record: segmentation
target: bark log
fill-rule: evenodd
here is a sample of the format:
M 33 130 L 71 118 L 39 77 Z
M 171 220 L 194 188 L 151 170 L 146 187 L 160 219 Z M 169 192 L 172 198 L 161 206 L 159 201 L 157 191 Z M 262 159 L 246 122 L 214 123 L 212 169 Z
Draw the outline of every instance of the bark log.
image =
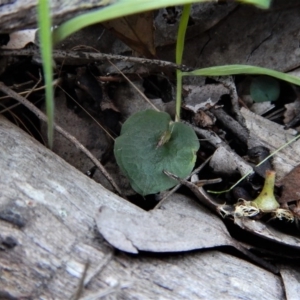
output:
M 82 174 L 49 150 L 41 145 L 1 116 L 0 121 L 0 167 L 1 171 L 0 190 L 0 299 L 70 299 L 76 293 L 87 262 L 88 267 L 85 279 L 91 278 L 90 282 L 82 289 L 81 299 L 98 299 L 107 293 L 112 293 L 108 298 L 127 299 L 272 299 L 285 299 L 280 278 L 241 259 L 215 251 L 162 255 L 157 256 L 144 253 L 134 256 L 119 252 L 115 253 L 97 232 L 95 228 L 94 216 L 101 204 L 120 211 L 140 211 L 140 209 L 112 193 Z
M 32 28 L 36 28 L 37 16 L 37 0 L 5 0 L 0 2 L 0 33 L 9 33 L 16 30 Z M 70 1 L 64 1 L 54 0 L 49 2 L 51 7 L 52 21 L 53 25 L 57 25 L 69 19 L 85 12 L 89 11 L 93 9 L 101 8 L 106 1 L 98 0 L 92 0 L 84 1 L 80 0 Z

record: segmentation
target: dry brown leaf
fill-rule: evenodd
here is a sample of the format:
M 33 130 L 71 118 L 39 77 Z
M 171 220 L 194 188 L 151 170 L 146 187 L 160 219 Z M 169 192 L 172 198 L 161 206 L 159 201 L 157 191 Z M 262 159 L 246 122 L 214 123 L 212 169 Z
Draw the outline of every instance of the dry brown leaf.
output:
M 298 165 L 279 182 L 280 185 L 282 185 L 282 194 L 279 200 L 280 203 L 286 203 L 291 202 L 296 200 L 300 200 L 300 189 L 299 185 L 300 179 L 300 165 Z
M 97 219 L 97 225 L 100 232 L 108 242 L 118 249 L 124 251 L 131 253 L 138 253 L 139 251 L 164 252 L 178 252 L 211 247 L 218 246 L 228 245 L 229 241 L 229 236 L 223 236 L 220 228 L 213 226 L 210 222 L 202 221 L 176 213 L 158 210 L 153 212 L 147 212 L 136 214 L 126 214 L 114 210 L 108 207 L 101 207 Z
M 188 94 L 185 98 L 184 108 L 186 108 L 196 113 L 199 109 L 206 110 L 215 105 L 220 99 L 224 95 L 229 93 L 228 89 L 221 84 L 208 84 L 203 86 L 187 85 L 184 86 L 185 89 L 188 90 Z
M 285 104 L 285 107 L 286 109 L 284 113 L 284 121 L 283 119 L 284 124 L 286 124 L 292 121 L 300 112 L 300 102 L 298 98 L 297 100 L 291 103 Z
M 289 235 L 281 232 L 273 227 L 268 223 L 263 223 L 263 222 L 259 220 L 255 220 L 248 218 L 236 218 L 234 223 L 243 229 L 252 233 L 257 236 L 264 238 L 268 240 L 282 244 L 282 245 L 291 246 L 295 248 L 300 249 L 300 240 L 298 237 Z
M 154 45 L 154 34 L 153 17 L 153 13 L 152 11 L 146 12 L 109 21 L 103 23 L 104 26 L 113 33 L 133 50 L 138 52 L 146 57 L 151 58 L 155 57 L 156 51 Z
M 20 49 L 24 48 L 27 44 L 31 43 L 35 43 L 35 38 L 37 30 L 38 29 L 28 29 L 26 30 L 22 30 L 14 32 L 10 34 L 10 39 L 7 45 L 2 46 L 1 48 L 6 49 Z
M 138 253 L 139 251 L 162 252 L 177 252 L 228 245 L 234 246 L 236 242 L 231 238 L 223 222 L 207 210 L 197 204 L 193 205 L 187 196 L 174 194 L 169 203 L 176 205 L 176 209 L 158 209 L 150 212 L 126 213 L 122 211 L 116 211 L 107 206 L 102 206 L 96 217 L 97 226 L 99 231 L 107 241 L 117 249 L 131 253 Z
M 120 210 L 116 211 L 108 206 L 102 206 L 96 216 L 96 223 L 99 231 L 106 240 L 114 247 L 122 251 L 136 254 L 140 251 L 159 252 L 178 252 L 217 247 L 222 246 L 231 246 L 242 252 L 250 259 L 267 269 L 277 272 L 276 268 L 248 252 L 240 243 L 230 236 L 222 220 L 217 217 L 205 208 L 186 196 L 178 194 L 173 194 L 168 201 L 163 204 L 161 208 L 148 212 L 143 211 L 135 212 L 125 212 Z
M 281 266 L 280 271 L 281 277 L 283 281 L 285 289 L 286 299 L 289 300 L 297 299 L 299 298 L 300 290 L 299 279 L 300 281 L 300 268 L 295 266 L 288 265 L 285 265 Z

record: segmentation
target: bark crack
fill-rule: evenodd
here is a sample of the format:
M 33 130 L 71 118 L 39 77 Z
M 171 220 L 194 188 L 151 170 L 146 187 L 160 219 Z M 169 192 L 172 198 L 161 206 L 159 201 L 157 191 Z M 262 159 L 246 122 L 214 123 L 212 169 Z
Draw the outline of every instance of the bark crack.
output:
M 273 36 L 274 29 L 277 24 L 279 19 L 281 15 L 281 13 L 279 13 L 278 16 L 275 21 L 272 27 L 268 36 L 266 37 L 261 41 L 254 47 L 248 56 L 246 60 L 246 62 L 250 62 L 249 61 L 253 55 L 261 46 L 262 45 L 267 41 Z

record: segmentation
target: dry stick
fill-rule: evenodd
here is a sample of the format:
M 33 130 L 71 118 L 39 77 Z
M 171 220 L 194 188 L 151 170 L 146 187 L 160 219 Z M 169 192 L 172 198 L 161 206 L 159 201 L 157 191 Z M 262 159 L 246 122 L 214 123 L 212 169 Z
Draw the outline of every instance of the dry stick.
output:
M 104 289 L 105 290 L 99 290 L 96 292 L 89 293 L 89 294 L 81 298 L 80 300 L 98 300 L 102 298 L 104 298 L 109 295 L 113 293 L 115 293 L 119 291 L 119 290 L 123 288 L 118 281 L 117 283 Z M 115 296 L 113 299 L 117 299 Z
M 39 68 L 39 78 L 38 80 L 32 88 L 28 91 L 24 97 L 27 99 L 37 87 L 41 81 L 42 79 L 41 71 Z
M 83 292 L 83 290 L 90 282 L 94 277 L 102 271 L 105 266 L 107 266 L 111 259 L 114 253 L 113 249 L 106 257 L 103 262 L 100 263 L 92 273 L 88 275 L 88 270 L 90 266 L 90 262 L 88 260 L 86 263 L 81 277 L 78 285 L 75 292 L 71 298 L 69 299 L 74 300 L 82 299 L 81 296 Z
M 75 292 L 70 299 L 71 300 L 79 300 L 83 291 L 84 284 L 84 280 L 86 276 L 87 272 L 88 269 L 90 264 L 88 260 L 85 264 L 83 272 L 78 285 Z
M 57 131 L 68 140 L 71 142 L 91 159 L 92 162 L 96 165 L 111 184 L 119 194 L 120 195 L 122 194 L 120 189 L 118 186 L 108 173 L 104 167 L 99 161 L 96 157 L 94 157 L 92 153 L 87 149 L 73 136 L 67 132 L 62 128 L 58 125 L 54 123 L 54 129 Z M 47 123 L 48 119 L 46 115 L 26 99 L 6 86 L 4 83 L 0 82 L 0 90 L 21 103 L 30 110 L 41 120 Z
M 106 256 L 102 262 L 96 267 L 94 271 L 87 275 L 86 276 L 83 282 L 83 287 L 86 287 L 95 276 L 97 275 L 108 265 L 112 258 L 114 254 L 114 250 L 111 250 L 107 256 L 106 254 Z
M 222 85 L 228 89 L 230 94 L 232 107 L 234 113 L 235 113 L 237 121 L 243 126 L 245 126 L 245 121 L 240 111 L 238 99 L 238 96 L 235 84 L 232 76 L 222 76 L 217 79 Z
M 79 51 L 68 51 L 54 50 L 52 56 L 53 54 L 53 59 L 58 60 L 63 60 L 67 58 L 76 60 L 80 59 L 81 60 L 85 59 L 92 62 L 99 61 L 105 61 L 109 60 L 129 62 L 155 66 L 181 70 L 181 71 L 186 72 L 193 70 L 183 65 L 178 65 L 171 62 L 153 59 L 148 59 L 135 57 L 131 57 L 119 55 L 106 54 L 100 53 L 95 53 Z M 39 49 L 29 48 L 28 49 L 12 50 L 0 50 L 0 55 L 5 56 L 35 56 L 40 57 Z
M 235 137 L 245 145 L 247 145 L 247 144 L 249 137 L 249 133 L 246 128 L 243 127 L 240 123 L 230 116 L 221 108 L 211 108 L 210 110 L 222 125 L 235 135 Z
M 196 133 L 199 136 L 203 137 L 205 140 L 206 141 L 216 148 L 223 147 L 229 151 L 232 151 L 231 147 L 226 143 L 214 132 L 210 130 L 205 129 L 195 126 L 192 124 L 188 122 L 182 120 L 181 122 L 192 128 Z
M 45 89 L 45 85 L 35 88 L 31 88 L 30 90 L 31 92 L 35 92 L 38 91 L 43 90 Z M 55 86 L 59 84 L 61 80 L 62 79 L 55 79 L 54 81 L 53 79 L 52 86 Z M 24 92 L 20 92 L 17 94 L 21 95 L 25 95 L 29 92 L 27 91 L 22 91 Z M 0 96 L 0 100 L 7 99 L 11 97 L 9 96 L 2 96 L 1 98 Z M 16 88 L 15 86 L 17 85 L 13 85 L 12 87 Z M 22 86 L 20 85 L 19 85 L 20 87 Z
M 170 196 L 180 188 L 182 184 L 180 184 L 182 183 L 178 184 L 163 197 L 160 201 L 152 210 L 159 209 L 161 206 L 169 197 Z M 210 160 L 213 157 L 211 156 L 208 158 L 197 168 L 188 176 L 184 179 L 187 180 L 189 180 L 193 175 L 199 173 L 203 168 Z
M 32 134 L 31 132 L 22 119 L 17 115 L 11 111 L 9 111 L 10 116 L 11 116 L 18 127 L 20 127 L 20 123 L 23 127 L 25 132 L 26 132 L 30 135 L 32 136 Z M 24 116 L 30 124 L 36 131 L 37 129 L 34 124 L 33 124 L 31 120 L 28 119 L 26 115 L 24 115 Z M 4 106 L 1 104 L 0 102 L 0 106 Z M 0 112 L 1 115 L 3 113 L 1 112 Z

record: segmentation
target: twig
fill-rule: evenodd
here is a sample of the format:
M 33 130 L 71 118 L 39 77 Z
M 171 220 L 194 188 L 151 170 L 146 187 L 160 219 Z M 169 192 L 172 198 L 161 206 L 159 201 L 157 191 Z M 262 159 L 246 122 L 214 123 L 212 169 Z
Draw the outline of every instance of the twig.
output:
M 57 131 L 84 153 L 90 158 L 92 162 L 96 165 L 111 184 L 119 194 L 120 195 L 122 194 L 120 189 L 113 179 L 108 173 L 104 167 L 99 161 L 96 157 L 94 157 L 92 153 L 87 149 L 73 136 L 67 132 L 62 128 L 58 125 L 54 123 L 54 129 Z M 4 83 L 0 82 L 0 90 L 21 103 L 30 110 L 41 120 L 45 122 L 47 122 L 48 119 L 46 115 L 30 102 L 25 98 L 21 96 L 6 86 Z
M 232 109 L 236 116 L 237 121 L 243 126 L 245 126 L 245 121 L 240 111 L 239 105 L 238 96 L 235 84 L 232 76 L 223 76 L 216 79 L 220 83 L 229 90 L 229 92 L 231 99 Z
M 86 277 L 87 271 L 90 265 L 89 261 L 88 260 L 85 264 L 83 272 L 78 285 L 75 292 L 70 299 L 71 300 L 79 300 L 83 291 L 84 283 L 84 281 Z
M 113 61 L 120 61 L 136 63 L 153 66 L 163 67 L 172 69 L 176 69 L 180 70 L 184 72 L 192 71 L 192 68 L 182 65 L 178 65 L 171 62 L 153 59 L 148 59 L 142 58 L 117 55 L 98 53 L 87 52 L 79 51 L 71 51 L 53 50 L 53 59 L 58 60 L 72 59 L 77 60 L 82 60 L 84 59 L 91 62 L 112 60 Z M 28 48 L 29 49 L 11 50 L 0 50 L 0 56 L 35 56 L 39 57 L 40 53 L 38 49 Z
M 98 300 L 107 296 L 113 293 L 115 293 L 119 291 L 122 287 L 118 281 L 116 284 L 106 288 L 107 289 L 96 291 L 98 292 L 90 293 L 90 294 L 86 296 L 81 298 L 81 300 Z M 126 289 L 126 286 L 125 287 Z
M 196 133 L 198 135 L 202 137 L 209 143 L 216 148 L 220 147 L 224 147 L 226 149 L 230 151 L 232 151 L 232 150 L 229 145 L 224 142 L 214 131 L 205 129 L 195 126 L 194 125 L 190 123 L 185 121 L 181 121 L 182 123 L 187 125 L 191 127 Z
M 215 116 L 222 125 L 235 135 L 235 137 L 245 145 L 247 146 L 247 144 L 249 137 L 249 133 L 246 128 L 245 128 L 237 121 L 230 116 L 221 108 L 211 108 L 210 110 Z
M 83 286 L 86 287 L 94 277 L 102 271 L 108 264 L 111 260 L 113 256 L 114 252 L 113 249 L 105 258 L 96 268 L 94 271 L 87 275 L 86 276 L 83 282 Z
M 104 267 L 108 264 L 112 257 L 114 252 L 112 250 L 105 258 L 103 262 L 101 262 L 91 274 L 87 275 L 89 267 L 90 267 L 90 261 L 86 262 L 83 273 L 81 277 L 78 285 L 76 290 L 74 294 L 70 299 L 70 300 L 74 300 L 85 299 L 80 297 L 82 296 L 83 290 L 96 275 L 102 271 Z M 100 292 L 106 295 L 107 291 L 112 292 L 114 292 L 109 290 L 111 289 L 106 290 Z
M 35 90 L 42 80 L 41 70 L 39 68 L 39 78 L 38 80 L 32 88 L 28 91 L 24 97 L 27 99 L 28 99 L 28 98 L 34 90 Z
M 43 90 L 45 89 L 45 85 L 35 88 L 31 88 L 30 91 L 34 92 L 38 91 Z M 52 84 L 54 87 L 60 83 L 61 79 L 57 79 L 53 80 Z M 15 89 L 19 89 L 17 88 L 22 87 L 21 83 L 20 85 L 15 85 L 11 86 Z M 27 91 L 22 91 L 24 92 L 20 92 L 17 94 L 21 95 L 25 95 L 29 92 Z M 0 96 L 0 100 L 7 99 L 11 97 L 9 96 L 2 96 L 1 98 Z
M 181 187 L 182 183 L 181 183 L 177 185 L 164 196 L 163 199 L 161 199 L 159 203 L 155 206 L 153 210 L 158 209 L 161 207 L 161 206 L 167 199 L 168 198 Z M 205 162 L 204 162 L 197 168 L 188 176 L 184 179 L 186 180 L 189 180 L 193 175 L 199 173 L 203 168 L 210 160 L 212 156 L 208 157 L 210 158 L 207 158 Z
M 203 188 L 203 186 L 207 184 L 218 183 L 222 181 L 222 179 L 220 178 L 198 181 L 197 184 L 187 181 L 189 180 L 182 179 L 175 175 L 169 172 L 165 171 L 164 172 L 165 174 L 171 178 L 180 182 L 180 184 L 184 185 L 190 189 L 195 195 L 201 204 L 202 204 L 210 209 L 214 212 L 218 212 L 218 209 L 217 209 L 220 204 L 221 203 L 217 203 L 215 199 L 208 194 L 207 194 Z

